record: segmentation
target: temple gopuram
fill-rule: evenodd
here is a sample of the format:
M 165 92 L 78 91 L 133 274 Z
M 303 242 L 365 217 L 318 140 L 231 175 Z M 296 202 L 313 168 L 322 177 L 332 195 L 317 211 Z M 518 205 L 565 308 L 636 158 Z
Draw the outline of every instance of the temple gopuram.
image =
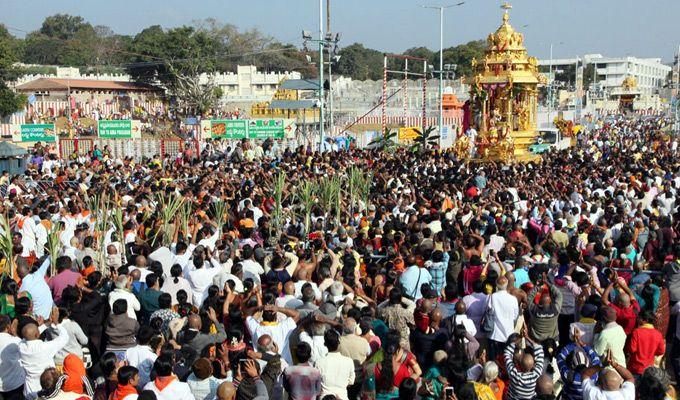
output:
M 547 78 L 538 72 L 537 58 L 528 56 L 524 43 L 524 37 L 509 24 L 509 11 L 512 7 L 506 2 L 502 7 L 505 11 L 502 18 L 503 22 L 496 32 L 488 36 L 484 59 L 480 61 L 473 59 L 472 64 L 476 74 L 471 82 L 469 120 L 478 132 L 476 143 L 477 153 L 480 158 L 487 160 L 510 161 L 531 159 L 532 155 L 528 150 L 529 145 L 533 144 L 537 135 L 537 85 L 547 83 Z

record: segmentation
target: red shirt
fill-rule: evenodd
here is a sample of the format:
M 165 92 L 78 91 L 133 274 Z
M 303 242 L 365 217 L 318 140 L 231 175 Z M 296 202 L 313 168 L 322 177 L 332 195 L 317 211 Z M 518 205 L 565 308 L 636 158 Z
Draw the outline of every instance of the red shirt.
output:
M 631 304 L 628 308 L 623 308 L 613 303 L 610 303 L 610 307 L 616 311 L 617 317 L 616 322 L 621 325 L 627 335 L 630 335 L 636 327 L 637 314 L 640 310 L 639 303 L 635 300 L 631 298 Z
M 659 356 L 665 354 L 665 341 L 662 334 L 650 324 L 646 324 L 634 330 L 630 338 L 628 349 L 629 356 L 628 365 L 628 369 L 635 374 L 642 374 L 646 368 L 653 365 L 655 356 Z

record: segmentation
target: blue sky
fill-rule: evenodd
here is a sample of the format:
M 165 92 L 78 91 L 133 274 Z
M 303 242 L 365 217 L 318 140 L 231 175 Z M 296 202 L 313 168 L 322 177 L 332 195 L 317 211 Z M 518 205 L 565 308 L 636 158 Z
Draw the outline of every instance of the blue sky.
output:
M 609 56 L 661 57 L 665 61 L 670 61 L 680 42 L 677 18 L 680 14 L 680 0 L 514 0 L 510 22 L 525 35 L 530 53 L 540 58 L 548 58 L 550 43 L 564 43 L 554 46 L 554 58 L 564 58 L 587 53 L 599 53 Z M 95 25 L 108 25 L 118 33 L 134 34 L 147 25 L 158 24 L 167 27 L 189 24 L 193 20 L 211 17 L 244 28 L 256 27 L 282 41 L 300 45 L 300 29 L 318 30 L 318 0 L 41 0 L 0 0 L 0 22 L 12 28 L 29 31 L 37 29 L 44 17 L 60 12 L 79 15 Z M 435 50 L 439 45 L 439 23 L 437 11 L 420 8 L 420 4 L 427 5 L 456 3 L 460 0 L 438 2 L 430 0 L 331 0 L 333 31 L 342 32 L 341 46 L 359 42 L 373 48 L 396 52 L 422 45 Z M 445 47 L 485 37 L 500 24 L 501 0 L 467 0 L 466 4 L 446 11 L 444 41 Z M 22 32 L 13 29 L 12 34 L 22 36 Z

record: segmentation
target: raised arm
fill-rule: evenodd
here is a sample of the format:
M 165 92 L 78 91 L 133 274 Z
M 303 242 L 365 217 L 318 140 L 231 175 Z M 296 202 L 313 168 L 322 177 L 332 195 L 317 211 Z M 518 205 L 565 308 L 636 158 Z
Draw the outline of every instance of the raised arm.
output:
M 602 295 L 602 302 L 605 306 L 609 306 L 611 304 L 609 298 L 609 296 L 614 284 L 612 281 L 607 287 Z
M 279 312 L 289 317 L 295 321 L 295 322 L 299 322 L 300 314 L 297 310 L 293 309 L 279 307 L 277 306 L 268 305 L 263 309 L 268 310 L 270 310 L 275 312 Z

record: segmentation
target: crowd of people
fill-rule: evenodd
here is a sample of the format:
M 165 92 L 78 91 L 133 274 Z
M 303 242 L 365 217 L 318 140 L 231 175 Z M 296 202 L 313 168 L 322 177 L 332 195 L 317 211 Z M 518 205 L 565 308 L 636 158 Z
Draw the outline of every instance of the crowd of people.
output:
M 680 327 L 675 316 L 680 310 L 680 252 L 677 197 L 680 186 L 676 138 L 665 136 L 663 118 L 620 119 L 589 127 L 570 150 L 546 152 L 541 162 L 506 164 L 457 160 L 454 152 L 434 149 L 384 151 L 352 149 L 319 153 L 308 147 L 293 149 L 252 141 L 213 146 L 196 157 L 155 158 L 147 163 L 126 159 L 34 157 L 24 176 L 2 175 L 0 182 L 8 187 L 0 211 L 5 216 L 0 243 L 4 275 L 0 288 L 0 399 L 10 399 L 176 400 L 325 399 L 525 400 L 676 399 L 672 383 L 680 378 Z M 357 167 L 371 179 L 367 197 L 339 196 L 333 207 L 306 200 L 304 188 L 324 177 L 335 177 L 346 187 Z M 188 210 L 168 215 L 169 199 L 181 200 Z M 91 199 L 106 194 L 110 202 L 98 208 Z M 283 188 L 274 181 L 283 175 Z

